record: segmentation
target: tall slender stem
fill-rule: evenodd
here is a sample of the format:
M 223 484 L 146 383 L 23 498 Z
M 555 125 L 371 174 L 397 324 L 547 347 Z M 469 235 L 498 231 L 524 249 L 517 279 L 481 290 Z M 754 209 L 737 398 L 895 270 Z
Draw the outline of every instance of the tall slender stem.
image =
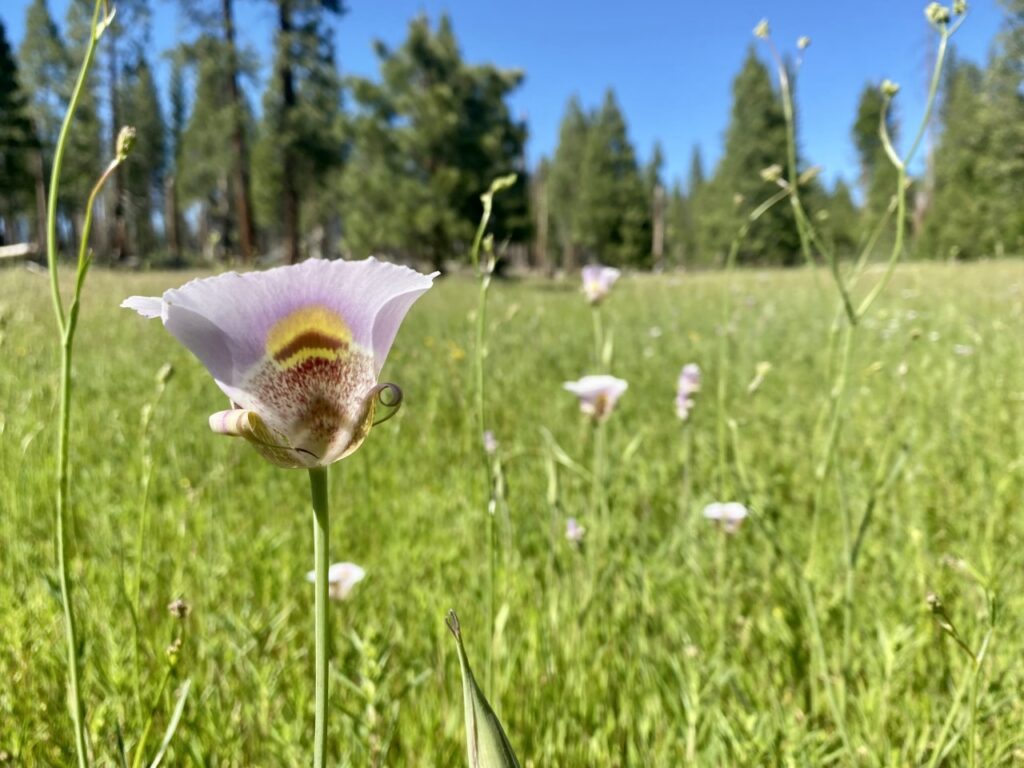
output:
M 609 524 L 609 515 L 605 483 L 606 424 L 602 418 L 596 418 L 593 423 L 593 439 L 591 505 L 595 519 L 600 519 L 605 536 L 609 536 L 608 528 Z
M 102 0 L 95 0 L 89 43 L 62 125 L 54 155 L 47 207 L 47 259 L 50 278 L 51 297 L 61 343 L 61 363 L 56 481 L 57 485 L 55 518 L 56 556 L 64 617 L 70 696 L 78 768 L 87 768 L 89 761 L 86 738 L 85 715 L 79 684 L 79 658 L 72 586 L 66 559 L 68 543 L 65 523 L 68 511 L 70 486 L 69 452 L 72 354 L 78 299 L 87 265 L 82 255 L 87 251 L 88 231 L 83 232 L 82 250 L 79 255 L 78 276 L 75 288 L 75 300 L 69 316 L 65 315 L 60 289 L 57 262 L 56 220 L 61 166 L 75 112 L 78 106 L 101 31 L 99 25 Z M 92 206 L 96 190 L 90 197 L 86 222 L 91 222 Z
M 310 486 L 314 517 L 315 603 L 315 697 L 314 768 L 325 768 L 327 764 L 326 739 L 326 725 L 328 702 L 328 656 L 327 633 L 328 603 L 329 534 L 328 472 L 326 467 L 309 469 Z

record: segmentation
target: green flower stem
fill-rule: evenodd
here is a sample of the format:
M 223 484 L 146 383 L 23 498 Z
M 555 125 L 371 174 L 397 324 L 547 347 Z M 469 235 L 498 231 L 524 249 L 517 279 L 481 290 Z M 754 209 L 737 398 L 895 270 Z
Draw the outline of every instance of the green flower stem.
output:
M 592 304 L 592 316 L 595 346 L 594 351 L 595 371 L 600 372 L 604 370 L 603 352 L 604 346 L 604 340 L 603 327 L 600 304 Z
M 56 223 L 60 173 L 71 127 L 102 30 L 99 25 L 102 0 L 95 0 L 91 25 L 91 33 L 85 56 L 62 125 L 55 150 L 47 206 L 47 260 L 50 279 L 51 297 L 61 342 L 61 360 L 56 481 L 57 485 L 55 521 L 56 555 L 64 616 L 70 697 L 78 768 L 85 768 L 89 765 L 84 710 L 79 683 L 80 669 L 72 584 L 65 555 L 69 545 L 66 529 L 70 490 L 69 453 L 72 353 L 80 296 L 88 266 L 88 238 L 95 198 L 109 174 L 104 174 L 90 196 L 79 256 L 74 298 L 70 312 L 66 316 L 61 296 L 58 271 Z
M 856 310 L 858 318 L 863 317 L 887 285 L 901 256 L 906 227 L 906 202 L 907 168 L 917 153 L 925 134 L 936 99 L 948 46 L 949 39 L 966 17 L 962 17 L 953 27 L 942 27 L 940 31 L 940 39 L 923 115 L 915 138 L 906 154 L 901 159 L 897 154 L 888 133 L 886 121 L 891 98 L 887 97 L 884 103 L 880 118 L 880 136 L 884 150 L 897 171 L 897 202 L 896 237 L 885 272 Z
M 789 195 L 788 189 L 780 189 L 761 203 L 746 216 L 732 242 L 724 264 L 723 284 L 722 317 L 718 341 L 718 364 L 716 393 L 717 405 L 718 490 L 719 501 L 725 501 L 726 466 L 727 462 L 726 434 L 727 416 L 726 402 L 727 398 L 727 379 L 729 367 L 729 327 L 732 317 L 732 278 L 739 250 L 753 223 L 782 200 Z
M 604 418 L 594 418 L 593 423 L 593 449 L 591 473 L 592 477 L 591 500 L 591 506 L 595 519 L 601 520 L 604 537 L 610 540 L 610 514 L 608 508 L 606 482 L 606 424 Z
M 485 407 L 486 310 L 488 293 L 495 265 L 493 246 L 489 239 L 485 242 L 485 233 L 492 213 L 494 195 L 516 183 L 515 174 L 496 178 L 480 198 L 483 209 L 470 251 L 470 259 L 479 279 L 479 288 L 476 318 L 474 356 L 474 394 L 476 417 L 476 440 L 483 463 L 488 494 L 486 535 L 488 554 L 488 652 L 485 673 L 486 688 L 494 698 L 493 676 L 495 641 L 494 637 L 497 570 L 496 535 L 494 517 L 498 504 L 496 492 L 499 482 L 496 467 L 492 463 L 484 445 L 483 438 L 486 427 Z M 487 251 L 488 260 L 481 262 L 481 250 Z
M 328 597 L 329 536 L 328 470 L 325 466 L 309 469 L 310 486 L 314 517 L 315 603 L 314 611 L 315 627 L 315 695 L 314 768 L 325 768 L 327 764 L 326 737 L 326 726 L 328 703 Z

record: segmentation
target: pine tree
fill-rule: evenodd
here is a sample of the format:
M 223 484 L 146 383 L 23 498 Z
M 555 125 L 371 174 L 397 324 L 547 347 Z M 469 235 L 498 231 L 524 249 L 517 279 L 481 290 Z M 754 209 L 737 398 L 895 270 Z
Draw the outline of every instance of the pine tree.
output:
M 259 141 L 254 148 L 254 159 L 257 214 L 272 230 L 283 235 L 285 260 L 292 264 L 300 258 L 300 230 L 305 219 L 309 229 L 322 229 L 331 217 L 328 183 L 340 169 L 344 158 L 344 141 L 341 107 L 341 82 L 336 67 L 329 15 L 339 16 L 345 11 L 337 0 L 274 0 L 278 21 L 274 67 L 263 101 L 263 119 Z
M 655 269 L 664 269 L 666 226 L 665 221 L 668 203 L 665 186 L 662 176 L 664 164 L 664 154 L 660 142 L 656 141 L 652 150 L 651 156 L 644 170 L 644 186 L 649 199 L 651 222 L 651 262 Z
M 769 72 L 751 46 L 739 73 L 734 80 L 732 107 L 723 156 L 701 196 L 700 229 L 700 246 L 705 258 L 723 259 L 748 212 L 778 190 L 766 184 L 758 172 L 774 164 L 784 165 L 786 161 L 786 125 L 780 98 L 773 85 Z M 789 265 L 802 262 L 798 235 L 791 208 L 783 202 L 760 217 L 751 227 L 737 255 L 739 263 L 772 263 Z
M 142 51 L 134 51 L 134 60 L 122 76 L 123 89 L 122 104 L 124 117 L 136 128 L 136 146 L 126 165 L 125 174 L 126 211 L 130 231 L 134 236 L 134 252 L 144 259 L 155 250 L 158 244 L 153 225 L 154 219 L 162 209 L 161 203 L 164 191 L 164 180 L 167 164 L 166 126 L 160 101 L 149 63 Z
M 979 199 L 985 203 L 980 215 L 985 224 L 981 236 L 985 252 L 996 256 L 1024 251 L 1024 214 L 1020 202 L 1024 197 L 1024 83 L 1024 0 L 1001 0 L 1005 13 L 1004 22 L 997 36 L 993 54 L 985 73 L 984 93 L 985 103 L 979 117 L 980 126 L 985 130 L 984 151 L 977 154 L 977 173 L 986 185 Z
M 439 267 L 445 259 L 467 255 L 481 210 L 480 195 L 496 176 L 523 170 L 524 125 L 511 118 L 506 98 L 523 81 L 520 71 L 464 63 L 449 18 L 443 15 L 435 31 L 424 16 L 411 21 L 407 40 L 394 52 L 378 42 L 381 82 L 357 78 L 352 81 L 358 112 L 352 122 L 353 140 L 347 170 L 342 177 L 345 246 L 350 253 L 363 254 L 378 251 L 406 257 L 423 256 Z M 492 222 L 496 240 L 524 241 L 529 227 L 526 202 L 527 179 L 523 173 L 515 187 L 496 198 Z
M 817 217 L 817 225 L 833 249 L 840 257 L 854 255 L 860 243 L 861 237 L 861 213 L 854 201 L 851 187 L 842 179 L 838 179 L 824 201 Z
M 175 53 L 188 67 L 189 78 L 194 84 L 187 122 L 180 135 L 176 154 L 184 160 L 176 165 L 175 182 L 179 203 L 200 203 L 197 235 L 200 246 L 207 255 L 239 256 L 244 263 L 254 258 L 256 247 L 251 193 L 249 148 L 254 130 L 252 111 L 239 86 L 240 77 L 255 77 L 257 62 L 249 50 L 239 51 L 234 37 L 233 0 L 222 0 L 219 4 L 199 3 L 183 0 L 183 8 L 199 33 L 194 40 L 181 45 Z
M 591 118 L 579 176 L 578 223 L 581 243 L 587 256 L 602 263 L 650 266 L 650 238 L 651 226 L 649 197 L 645 191 L 643 177 L 638 166 L 634 149 L 628 138 L 626 123 L 613 91 L 609 90 L 599 111 Z
M 225 87 L 227 134 L 230 138 L 230 160 L 231 183 L 238 234 L 238 249 L 243 261 L 249 264 L 256 256 L 256 236 L 252 202 L 249 131 L 246 127 L 251 124 L 251 113 L 239 86 L 239 79 L 242 69 L 235 34 L 233 0 L 221 0 L 220 24 L 222 37 L 219 45 L 212 47 L 221 58 L 220 75 L 223 79 Z
M 572 269 L 578 265 L 582 238 L 579 220 L 580 177 L 589 126 L 588 119 L 581 106 L 578 98 L 574 96 L 568 102 L 560 127 L 558 144 L 551 164 L 548 187 L 551 220 L 561 257 L 560 262 L 563 269 Z
M 979 256 L 985 249 L 986 210 L 992 194 L 991 180 L 979 176 L 978 160 L 987 149 L 991 134 L 985 118 L 984 74 L 976 65 L 952 57 L 947 66 L 940 113 L 941 127 L 940 138 L 934 152 L 934 188 L 916 252 L 921 258 L 970 258 Z
M 7 39 L 5 27 L 0 21 L 0 245 L 18 239 L 17 222 L 26 210 L 31 210 L 32 200 L 32 163 L 37 147 L 28 112 L 27 99 L 20 85 L 17 65 Z
M 688 267 L 692 265 L 694 255 L 693 250 L 693 222 L 691 214 L 691 200 L 688 199 L 680 182 L 676 180 L 668 196 L 666 207 L 666 253 L 668 265 L 675 267 Z
M 702 154 L 699 145 L 694 145 L 692 149 L 685 188 L 680 190 L 675 206 L 675 246 L 681 266 L 692 267 L 713 262 L 713 254 L 703 252 L 700 247 L 700 234 L 707 194 L 707 182 Z
M 110 119 L 108 135 L 108 151 L 111 157 L 116 150 L 117 137 L 122 126 L 134 123 L 137 118 L 131 112 L 127 100 L 139 94 L 130 94 L 131 86 L 122 84 L 122 76 L 131 69 L 121 64 L 127 60 L 137 58 L 139 50 L 147 48 L 149 43 L 151 14 L 148 0 L 118 0 L 116 13 L 104 35 L 104 45 L 107 67 L 107 90 Z M 119 165 L 109 188 L 112 201 L 111 235 L 113 255 L 117 261 L 122 261 L 130 255 L 129 226 L 138 218 L 129 215 L 133 201 L 128 179 L 128 169 Z
M 88 197 L 101 171 L 104 160 L 113 156 L 112 152 L 105 152 L 102 139 L 103 127 L 99 114 L 98 81 L 95 71 L 91 71 L 81 93 L 62 166 L 61 193 L 76 233 L 80 230 Z M 65 46 L 65 78 L 61 90 L 61 101 L 65 108 L 70 101 L 78 71 L 85 56 L 91 29 L 91 9 L 83 2 L 70 2 L 67 11 L 67 42 Z
M 36 152 L 30 164 L 35 183 L 35 208 L 34 225 L 40 253 L 46 249 L 46 190 L 49 179 L 50 167 L 60 128 L 64 106 L 63 95 L 69 75 L 67 67 L 67 55 L 55 23 L 44 0 L 35 0 L 27 7 L 25 31 L 18 54 L 24 91 L 28 96 L 27 109 L 36 137 Z
M 182 139 L 187 121 L 188 106 L 185 91 L 182 55 L 172 55 L 169 85 L 170 110 L 167 154 L 168 164 L 164 187 L 164 200 L 165 204 L 164 221 L 168 248 L 178 262 L 182 261 L 184 241 L 184 224 L 181 219 L 178 192 L 178 171 L 181 161 L 181 151 Z

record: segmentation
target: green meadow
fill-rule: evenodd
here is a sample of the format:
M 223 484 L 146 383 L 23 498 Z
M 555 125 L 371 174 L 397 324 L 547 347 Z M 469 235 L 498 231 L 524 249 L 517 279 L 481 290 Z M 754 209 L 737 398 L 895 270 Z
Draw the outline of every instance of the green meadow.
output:
M 606 513 L 595 509 L 591 466 L 594 431 L 562 383 L 594 371 L 591 313 L 575 278 L 496 281 L 487 313 L 486 424 L 497 436 L 506 492 L 491 521 L 473 398 L 474 281 L 445 277 L 411 310 L 381 376 L 404 390 L 402 410 L 331 472 L 331 557 L 361 564 L 368 574 L 348 600 L 331 604 L 330 764 L 354 766 L 458 766 L 466 760 L 461 681 L 445 612 L 457 609 L 471 661 L 524 766 L 1009 766 L 1024 763 L 1024 270 L 1019 261 L 902 266 L 855 332 L 845 387 L 834 387 L 841 337 L 832 333 L 837 295 L 824 269 L 626 276 L 602 306 L 604 326 L 615 342 L 610 372 L 630 382 L 607 427 Z M 186 680 L 190 686 L 164 766 L 287 766 L 308 763 L 313 721 L 312 531 L 307 473 L 270 466 L 246 442 L 212 434 L 206 416 L 228 406 L 204 368 L 159 326 L 117 306 L 128 294 L 154 295 L 191 277 L 181 273 L 128 274 L 96 270 L 86 288 L 73 369 L 71 541 L 89 735 L 96 766 L 118 766 L 151 718 L 150 760 L 159 745 Z M 58 351 L 46 277 L 17 267 L 0 273 L 0 765 L 61 766 L 75 762 L 52 526 Z M 705 375 L 688 422 L 679 421 L 672 405 L 679 368 L 698 362 Z M 752 515 L 731 535 L 701 515 L 714 501 L 742 501 Z M 495 546 L 493 632 L 488 628 L 492 521 Z M 570 515 L 588 531 L 581 547 L 564 536 Z M 191 604 L 191 616 L 179 621 L 166 608 L 177 597 Z M 816 554 L 808 562 L 815 505 L 819 509 Z M 174 370 L 161 392 L 157 373 L 168 363 Z

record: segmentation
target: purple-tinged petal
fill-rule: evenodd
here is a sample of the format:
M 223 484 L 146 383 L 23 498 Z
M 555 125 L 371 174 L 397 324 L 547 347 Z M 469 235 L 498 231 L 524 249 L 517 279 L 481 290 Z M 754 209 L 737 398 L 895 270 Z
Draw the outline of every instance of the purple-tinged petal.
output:
M 596 304 L 605 298 L 621 275 L 621 271 L 615 268 L 601 265 L 586 265 L 582 269 L 583 292 L 590 303 Z
M 372 259 L 355 262 L 312 260 L 296 265 L 240 275 L 235 272 L 189 282 L 179 289 L 166 291 L 161 299 L 133 297 L 122 305 L 148 317 L 160 316 L 166 328 L 200 359 L 237 408 L 252 415 L 216 415 L 210 425 L 217 431 L 246 437 L 271 461 L 286 466 L 313 466 L 329 464 L 349 454 L 364 440 L 372 422 L 376 380 L 404 316 L 416 299 L 431 286 L 433 276 Z
M 120 307 L 134 310 L 144 317 L 149 319 L 161 317 L 164 304 L 163 300 L 158 297 L 153 297 L 133 296 L 123 301 Z
M 610 375 L 588 375 L 574 382 L 565 382 L 563 388 L 577 396 L 582 412 L 598 419 L 606 418 L 616 406 L 618 400 L 628 387 L 628 382 Z

